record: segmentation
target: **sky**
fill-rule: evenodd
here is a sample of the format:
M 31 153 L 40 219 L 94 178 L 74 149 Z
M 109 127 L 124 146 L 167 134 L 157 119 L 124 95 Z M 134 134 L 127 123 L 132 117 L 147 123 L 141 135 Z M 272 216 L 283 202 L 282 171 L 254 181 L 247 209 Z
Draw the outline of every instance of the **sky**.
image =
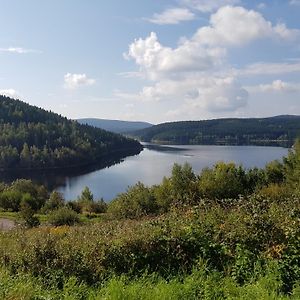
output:
M 148 121 L 155 124 L 168 121 L 208 119 L 230 117 L 265 117 L 284 114 L 300 114 L 300 0 L 268 0 L 264 1 L 248 0 L 139 0 L 0 0 L 0 93 L 58 113 L 70 118 L 95 118 Z

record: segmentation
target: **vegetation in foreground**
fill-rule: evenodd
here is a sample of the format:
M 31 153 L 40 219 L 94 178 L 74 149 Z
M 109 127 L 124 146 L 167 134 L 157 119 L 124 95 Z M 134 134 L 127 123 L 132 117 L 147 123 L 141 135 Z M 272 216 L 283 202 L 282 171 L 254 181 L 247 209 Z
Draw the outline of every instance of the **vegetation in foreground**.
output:
M 298 141 L 284 162 L 272 162 L 262 170 L 256 169 L 246 170 L 233 164 L 218 163 L 213 169 L 206 169 L 197 177 L 188 165 L 181 166 L 175 165 L 170 178 L 165 178 L 159 186 L 147 187 L 140 183 L 119 196 L 110 204 L 98 222 L 77 226 L 42 226 L 30 229 L 21 228 L 8 232 L 0 232 L 0 296 L 5 299 L 42 299 L 46 297 L 53 299 L 300 299 L 300 192 L 299 188 L 300 168 L 300 142 Z M 86 203 L 81 207 L 92 207 L 91 194 L 87 188 L 77 202 Z M 52 212 L 57 213 L 68 206 L 64 203 L 55 207 Z M 44 204 L 41 209 L 46 211 L 51 205 Z

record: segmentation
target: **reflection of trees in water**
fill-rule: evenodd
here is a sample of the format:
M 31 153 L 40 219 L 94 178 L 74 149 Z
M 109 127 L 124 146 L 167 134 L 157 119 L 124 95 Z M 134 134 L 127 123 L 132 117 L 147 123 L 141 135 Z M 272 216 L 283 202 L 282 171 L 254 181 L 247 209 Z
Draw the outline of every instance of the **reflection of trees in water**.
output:
M 69 177 L 75 177 L 87 174 L 100 169 L 108 168 L 114 165 L 119 164 L 128 156 L 138 155 L 140 151 L 131 151 L 123 152 L 121 156 L 120 153 L 111 155 L 110 157 L 103 158 L 96 163 L 84 166 L 68 168 L 64 168 L 47 170 L 28 170 L 6 171 L 0 172 L 0 181 L 7 183 L 10 183 L 17 179 L 23 178 L 26 179 L 31 179 L 34 183 L 42 184 L 51 191 L 58 187 L 66 186 L 66 182 Z

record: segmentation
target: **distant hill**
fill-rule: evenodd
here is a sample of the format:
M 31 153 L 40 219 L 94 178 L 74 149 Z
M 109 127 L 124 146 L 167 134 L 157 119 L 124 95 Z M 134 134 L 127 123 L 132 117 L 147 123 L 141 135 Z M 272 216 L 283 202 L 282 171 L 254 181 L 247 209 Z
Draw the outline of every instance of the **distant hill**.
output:
M 90 118 L 84 118 L 82 119 L 78 119 L 77 121 L 82 124 L 86 124 L 92 126 L 106 130 L 117 133 L 123 133 L 144 129 L 152 126 L 154 125 L 146 122 L 129 121 L 113 120 L 104 119 Z
M 144 142 L 162 143 L 169 144 L 201 144 L 224 145 L 277 145 L 288 146 L 292 145 L 296 137 L 300 137 L 300 116 L 285 115 L 266 118 L 249 118 L 245 119 L 233 118 L 196 121 L 185 121 L 165 123 L 159 124 L 146 129 L 140 130 L 130 133 L 130 135 Z
M 0 169 L 34 169 L 65 168 L 90 164 L 97 163 L 104 160 L 109 160 L 112 156 L 119 157 L 123 157 L 129 154 L 136 154 L 143 148 L 137 141 L 100 129 L 86 125 L 82 125 L 75 121 L 66 118 L 59 115 L 8 97 L 0 96 Z

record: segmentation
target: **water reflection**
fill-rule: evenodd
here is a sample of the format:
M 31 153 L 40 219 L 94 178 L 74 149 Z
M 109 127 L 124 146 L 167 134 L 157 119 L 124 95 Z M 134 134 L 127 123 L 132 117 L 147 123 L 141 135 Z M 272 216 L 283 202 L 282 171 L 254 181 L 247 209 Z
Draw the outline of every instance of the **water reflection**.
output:
M 0 180 L 11 181 L 17 178 L 30 178 L 37 182 L 45 184 L 49 189 L 57 189 L 62 192 L 67 200 L 72 200 L 77 198 L 85 186 L 89 186 L 95 197 L 99 198 L 103 197 L 107 202 L 113 199 L 117 194 L 125 191 L 127 187 L 140 181 L 148 185 L 159 184 L 164 176 L 169 176 L 174 163 L 182 164 L 186 162 L 192 165 L 195 172 L 198 173 L 205 167 L 214 165 L 218 161 L 223 161 L 228 162 L 233 161 L 238 164 L 243 164 L 246 168 L 253 167 L 263 167 L 268 162 L 275 159 L 280 159 L 287 154 L 288 149 L 277 147 L 245 146 L 175 146 L 146 144 L 144 150 L 138 155 L 126 157 L 125 159 L 112 160 L 109 165 L 97 164 L 71 173 L 67 170 L 54 171 L 50 172 L 32 172 L 12 174 L 5 173 Z

